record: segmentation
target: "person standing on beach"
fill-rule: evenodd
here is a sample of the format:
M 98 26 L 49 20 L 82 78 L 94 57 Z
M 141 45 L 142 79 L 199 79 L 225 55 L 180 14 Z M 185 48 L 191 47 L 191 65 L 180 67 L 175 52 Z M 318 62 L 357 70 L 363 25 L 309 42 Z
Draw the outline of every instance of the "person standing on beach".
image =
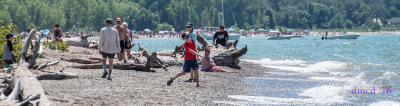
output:
M 194 40 L 194 44 L 197 45 L 196 43 L 197 39 L 197 34 L 195 33 L 194 32 L 193 24 L 190 22 L 188 22 L 186 26 L 187 36 L 188 34 L 188 39 L 192 39 Z M 194 73 L 192 68 L 190 72 L 190 79 L 185 81 L 186 82 L 191 82 L 195 81 L 193 75 L 194 77 Z M 196 50 L 198 49 L 196 48 L 195 48 Z
M 13 63 L 13 60 L 15 60 L 14 55 L 14 51 L 12 41 L 15 40 L 13 39 L 18 37 L 14 35 L 9 33 L 9 34 L 6 35 L 6 39 L 7 39 L 4 49 L 3 57 L 5 65 L 5 68 L 9 68 Z
M 54 38 L 55 38 L 57 42 L 63 42 L 61 36 L 62 38 L 62 30 L 60 29 L 58 24 L 53 25 L 55 26 L 54 31 Z
M 184 44 L 185 52 L 183 68 L 183 72 L 182 72 L 178 74 L 173 78 L 170 79 L 167 83 L 167 85 L 171 85 L 171 84 L 175 79 L 188 73 L 193 69 L 194 76 L 195 80 L 197 83 L 196 87 L 199 87 L 199 75 L 198 70 L 199 66 L 198 64 L 196 55 L 198 55 L 196 48 L 194 39 L 189 39 L 188 35 L 184 33 L 184 34 L 181 35 L 182 39 L 186 42 Z
M 213 37 L 213 45 L 217 46 L 219 44 L 225 47 L 226 47 L 226 44 L 229 39 L 229 35 L 228 35 L 227 31 L 224 30 L 224 26 L 222 24 L 219 28 L 219 31 L 216 32 Z M 216 42 L 215 44 L 215 40 L 216 38 Z
M 117 29 L 119 35 L 120 49 L 121 50 L 120 53 L 117 54 L 118 60 L 119 61 L 120 61 L 124 60 L 124 63 L 127 63 L 126 59 L 125 59 L 124 52 L 126 44 L 125 38 L 127 38 L 126 35 L 126 31 L 127 29 L 122 26 L 121 23 L 121 18 L 117 17 L 119 18 L 116 18 L 116 26 L 115 24 L 114 28 Z
M 113 59 L 115 56 L 115 54 L 120 52 L 120 45 L 119 41 L 120 41 L 117 29 L 111 27 L 112 23 L 112 19 L 111 18 L 107 18 L 105 21 L 105 27 L 100 30 L 99 34 L 100 38 L 98 46 L 100 56 L 101 54 L 102 56 L 102 64 L 104 71 L 102 77 L 102 78 L 106 78 L 106 76 L 108 80 L 112 80 L 111 77 L 111 75 L 113 67 Z M 107 71 L 107 67 L 106 63 L 108 57 L 109 61 L 108 73 Z M 108 78 L 107 76 L 108 74 Z
M 122 24 L 125 30 L 126 28 L 127 30 L 126 31 L 127 37 L 125 39 L 126 45 L 125 50 L 127 53 L 127 58 L 130 59 L 131 58 L 130 55 L 130 50 L 133 46 L 133 42 L 132 44 L 133 40 L 133 34 L 132 33 L 128 28 L 128 24 L 126 22 L 122 22 L 124 23 Z

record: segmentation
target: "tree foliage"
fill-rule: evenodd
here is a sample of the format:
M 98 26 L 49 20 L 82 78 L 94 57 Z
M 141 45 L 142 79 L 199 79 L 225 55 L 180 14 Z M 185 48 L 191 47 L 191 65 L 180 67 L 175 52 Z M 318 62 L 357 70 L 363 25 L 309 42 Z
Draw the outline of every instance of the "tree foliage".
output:
M 361 26 L 367 23 L 368 19 L 379 18 L 385 23 L 392 17 L 400 17 L 400 0 L 224 0 L 224 14 L 221 14 L 221 0 L 2 0 L 0 3 L 0 19 L 4 22 L 11 22 L 17 24 L 19 29 L 35 28 L 38 29 L 53 29 L 53 24 L 59 24 L 64 31 L 75 31 L 79 32 L 86 31 L 97 31 L 104 26 L 103 20 L 109 17 L 113 18 L 120 17 L 129 24 L 129 28 L 139 30 L 148 29 L 156 29 L 158 26 L 166 23 L 173 26 L 176 30 L 182 30 L 187 22 L 193 22 L 196 28 L 202 28 L 206 26 L 217 26 L 222 24 L 222 15 L 224 15 L 226 27 L 233 26 L 237 22 L 237 27 L 246 29 L 259 28 L 273 28 L 276 26 L 282 26 L 290 28 L 300 28 L 304 29 L 319 28 L 351 28 Z

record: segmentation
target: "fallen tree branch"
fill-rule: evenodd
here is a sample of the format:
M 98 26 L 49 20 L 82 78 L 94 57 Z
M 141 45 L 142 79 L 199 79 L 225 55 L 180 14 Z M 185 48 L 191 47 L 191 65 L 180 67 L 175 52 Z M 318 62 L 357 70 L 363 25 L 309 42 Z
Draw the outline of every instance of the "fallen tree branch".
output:
M 145 71 L 148 72 L 149 70 L 151 73 L 151 70 L 150 70 L 143 64 L 114 64 L 113 67 L 114 69 L 127 70 Z M 87 65 L 73 66 L 73 68 L 84 69 L 103 69 L 103 68 L 102 64 L 89 64 Z
M 61 72 L 53 72 L 55 73 L 50 73 L 42 75 L 35 77 L 39 80 L 59 80 L 68 79 L 77 78 L 80 76 L 71 73 Z
M 54 65 L 59 63 L 59 61 L 54 61 L 56 62 L 51 62 L 45 63 L 41 65 L 34 69 L 39 70 L 49 66 Z
M 36 100 L 40 98 L 40 94 L 35 94 L 37 95 L 31 96 L 25 100 L 20 103 L 19 106 L 24 106 L 28 104 L 29 102 L 30 104 L 30 101 Z
M 73 62 L 83 64 L 94 64 L 99 63 L 102 61 L 94 60 L 90 60 L 80 59 L 72 58 L 74 59 L 69 59 L 61 58 L 61 60 L 68 61 L 69 62 Z
M 13 101 L 18 100 L 18 96 L 20 93 L 21 79 L 19 78 L 17 78 L 14 86 L 12 91 L 8 96 L 6 100 L 7 101 Z

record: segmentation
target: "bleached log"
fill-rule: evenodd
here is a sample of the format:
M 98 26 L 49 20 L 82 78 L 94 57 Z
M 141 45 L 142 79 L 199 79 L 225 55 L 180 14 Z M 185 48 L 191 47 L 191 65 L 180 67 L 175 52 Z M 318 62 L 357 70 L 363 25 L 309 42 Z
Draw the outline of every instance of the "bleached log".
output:
M 30 103 L 30 101 L 36 100 L 40 98 L 40 94 L 36 94 L 36 95 L 28 97 L 28 98 L 20 103 L 19 106 L 24 106 Z
M 113 67 L 114 69 L 127 70 L 145 71 L 149 71 L 147 67 L 143 64 L 114 64 Z M 89 65 L 85 65 L 73 66 L 73 68 L 84 69 L 103 69 L 103 68 L 102 64 L 87 64 Z
M 213 57 L 215 64 L 219 66 L 228 66 L 232 68 L 238 69 L 242 68 L 238 65 L 240 61 L 239 58 L 240 57 L 245 54 L 246 54 L 247 50 L 247 44 L 245 47 L 239 50 L 234 50 L 234 49 L 227 51 L 220 53 L 222 54 L 218 54 L 218 55 Z
M 36 78 L 39 80 L 59 80 L 68 79 L 77 78 L 80 76 L 71 73 L 61 72 L 53 72 L 55 73 L 50 73 L 42 75 L 37 76 Z
M 49 66 L 54 65 L 59 63 L 59 61 L 54 61 L 56 62 L 51 62 L 45 63 L 41 65 L 34 69 L 39 70 Z
M 6 100 L 7 101 L 13 101 L 18 100 L 18 97 L 20 93 L 21 89 L 20 90 L 21 83 L 21 79 L 19 78 L 17 78 L 14 86 L 12 91 L 8 96 Z
M 63 41 L 68 42 L 66 43 L 70 46 L 75 46 L 88 48 L 90 44 L 89 40 L 88 42 L 88 37 L 90 36 L 79 36 L 81 37 L 68 38 L 64 38 Z
M 74 58 L 70 59 L 62 58 L 60 59 L 62 60 L 70 62 L 73 62 L 83 64 L 94 64 L 99 63 L 102 61 L 94 60 L 90 60 L 80 59 Z

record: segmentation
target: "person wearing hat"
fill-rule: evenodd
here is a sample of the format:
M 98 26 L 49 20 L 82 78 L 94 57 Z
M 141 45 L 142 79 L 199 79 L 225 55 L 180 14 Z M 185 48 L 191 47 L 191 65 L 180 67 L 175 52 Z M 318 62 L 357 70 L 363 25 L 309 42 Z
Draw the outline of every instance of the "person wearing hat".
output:
M 4 50 L 3 57 L 6 69 L 7 68 L 9 68 L 13 63 L 13 59 L 16 59 L 12 57 L 15 55 L 14 54 L 14 50 L 13 48 L 12 41 L 15 40 L 13 39 L 18 37 L 14 35 L 9 33 L 9 34 L 6 35 L 7 42 L 6 42 Z
M 190 22 L 189 21 L 186 25 L 186 28 L 188 39 L 192 39 L 194 40 L 194 44 L 198 45 L 197 44 L 196 42 L 197 40 L 197 34 L 195 33 L 194 32 L 193 24 Z M 191 82 L 195 81 L 193 69 L 191 69 L 190 72 L 190 79 L 185 81 L 186 82 Z M 196 50 L 197 52 L 197 47 Z
M 54 33 L 54 38 L 55 38 L 57 42 L 63 42 L 61 36 L 62 38 L 62 30 L 60 29 L 58 24 L 56 24 L 54 25 L 55 29 L 54 27 L 54 31 L 53 35 Z
M 108 80 L 112 80 L 111 77 L 111 75 L 113 67 L 113 59 L 115 56 L 115 54 L 119 53 L 121 50 L 119 41 L 120 41 L 117 29 L 111 27 L 112 23 L 112 19 L 111 18 L 107 18 L 105 21 L 105 27 L 100 30 L 99 34 L 100 38 L 98 46 L 99 54 L 102 55 L 102 64 L 104 72 L 103 73 L 102 78 L 106 78 L 106 76 Z M 108 72 L 107 71 L 107 66 L 106 64 L 107 58 L 109 59 Z M 107 76 L 108 74 L 108 78 Z
M 186 28 L 187 34 L 189 37 L 189 39 L 193 39 L 195 42 L 196 45 L 197 38 L 197 34 L 195 33 L 194 32 L 193 24 L 190 22 L 189 21 L 186 25 Z
M 219 44 L 225 47 L 228 40 L 229 40 L 229 36 L 227 31 L 224 30 L 224 26 L 222 24 L 219 28 L 219 31 L 216 32 L 213 37 L 213 45 L 217 46 Z M 216 44 L 215 42 L 216 40 Z

